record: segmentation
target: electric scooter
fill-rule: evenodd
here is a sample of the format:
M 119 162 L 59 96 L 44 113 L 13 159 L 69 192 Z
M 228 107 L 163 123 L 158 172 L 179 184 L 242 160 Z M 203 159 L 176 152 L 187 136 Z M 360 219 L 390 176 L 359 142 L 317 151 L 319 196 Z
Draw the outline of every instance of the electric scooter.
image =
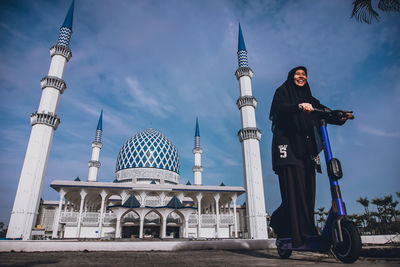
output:
M 332 205 L 327 218 L 326 223 L 321 235 L 311 238 L 302 246 L 298 248 L 293 247 L 291 238 L 277 238 L 276 243 L 279 256 L 285 259 L 290 257 L 293 251 L 332 252 L 336 258 L 345 263 L 353 263 L 358 259 L 361 251 L 361 238 L 353 222 L 346 217 L 346 209 L 341 194 L 338 181 L 343 176 L 340 161 L 333 157 L 327 130 L 327 121 L 331 118 L 342 118 L 346 116 L 346 113 L 353 113 L 350 111 L 339 111 L 323 110 L 314 108 L 314 112 L 318 113 L 321 121 L 320 131 L 323 143 L 323 147 L 328 174 L 330 183 L 330 187 L 332 199 Z M 350 119 L 354 119 L 353 115 Z

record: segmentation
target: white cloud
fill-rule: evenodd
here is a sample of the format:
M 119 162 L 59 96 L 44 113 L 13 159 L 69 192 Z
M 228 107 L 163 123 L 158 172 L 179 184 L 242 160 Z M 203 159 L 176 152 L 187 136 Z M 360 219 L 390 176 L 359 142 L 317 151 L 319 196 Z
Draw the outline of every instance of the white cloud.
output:
M 149 90 L 147 91 L 141 87 L 137 79 L 128 76 L 125 80 L 129 88 L 128 92 L 132 98 L 126 100 L 133 106 L 140 107 L 143 112 L 149 112 L 156 116 L 164 118 L 167 117 L 167 114 L 173 111 L 174 107 L 168 104 L 160 97 L 156 94 L 152 94 Z
M 394 132 L 377 129 L 370 126 L 364 125 L 359 125 L 359 127 L 358 127 L 361 132 L 366 133 L 370 135 L 385 137 L 400 137 L 400 132 Z

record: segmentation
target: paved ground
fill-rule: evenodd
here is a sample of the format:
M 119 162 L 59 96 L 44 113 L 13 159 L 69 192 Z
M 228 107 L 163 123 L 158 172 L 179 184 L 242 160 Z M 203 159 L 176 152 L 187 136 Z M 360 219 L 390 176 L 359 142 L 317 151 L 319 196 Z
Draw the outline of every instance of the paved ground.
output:
M 291 258 L 284 260 L 280 259 L 275 250 L 268 250 L 239 251 L 213 250 L 203 250 L 171 252 L 159 252 L 155 251 L 151 252 L 64 252 L 22 253 L 18 252 L 10 253 L 0 253 L 0 266 L 158 266 L 244 266 L 324 266 L 328 265 L 333 266 L 345 266 L 330 255 L 305 252 L 294 252 Z M 362 257 L 353 265 L 360 266 L 372 265 L 379 266 L 400 266 L 400 254 L 396 251 L 393 253 L 388 253 L 386 258 L 380 258 L 386 254 L 372 253 L 370 255 L 363 253 L 366 257 Z

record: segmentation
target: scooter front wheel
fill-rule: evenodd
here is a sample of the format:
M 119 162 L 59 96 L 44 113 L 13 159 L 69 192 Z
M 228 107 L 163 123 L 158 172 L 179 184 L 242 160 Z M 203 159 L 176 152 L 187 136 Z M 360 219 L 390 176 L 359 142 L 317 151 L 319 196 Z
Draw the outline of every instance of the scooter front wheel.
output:
M 281 259 L 285 259 L 289 258 L 292 254 L 292 250 L 290 249 L 282 248 L 284 247 L 283 243 L 281 243 L 278 239 L 276 243 L 276 248 L 278 251 L 279 257 L 281 257 Z
M 280 258 L 285 259 L 289 258 L 291 255 L 292 254 L 292 250 L 290 249 L 283 249 L 279 247 L 277 247 L 278 255 L 279 253 Z
M 361 239 L 359 234 L 354 224 L 350 222 L 346 221 L 341 226 L 342 234 L 343 238 L 343 242 L 338 244 L 333 247 L 333 252 L 337 258 L 341 261 L 345 263 L 352 263 L 356 261 L 359 257 L 361 252 Z

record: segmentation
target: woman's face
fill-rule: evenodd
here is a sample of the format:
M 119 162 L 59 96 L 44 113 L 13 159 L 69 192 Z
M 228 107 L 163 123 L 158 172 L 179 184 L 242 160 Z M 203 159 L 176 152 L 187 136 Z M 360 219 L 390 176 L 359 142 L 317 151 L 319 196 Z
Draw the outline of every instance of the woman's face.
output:
M 307 80 L 307 76 L 304 70 L 300 69 L 296 70 L 296 71 L 294 75 L 294 83 L 298 86 L 304 86 L 306 84 Z

